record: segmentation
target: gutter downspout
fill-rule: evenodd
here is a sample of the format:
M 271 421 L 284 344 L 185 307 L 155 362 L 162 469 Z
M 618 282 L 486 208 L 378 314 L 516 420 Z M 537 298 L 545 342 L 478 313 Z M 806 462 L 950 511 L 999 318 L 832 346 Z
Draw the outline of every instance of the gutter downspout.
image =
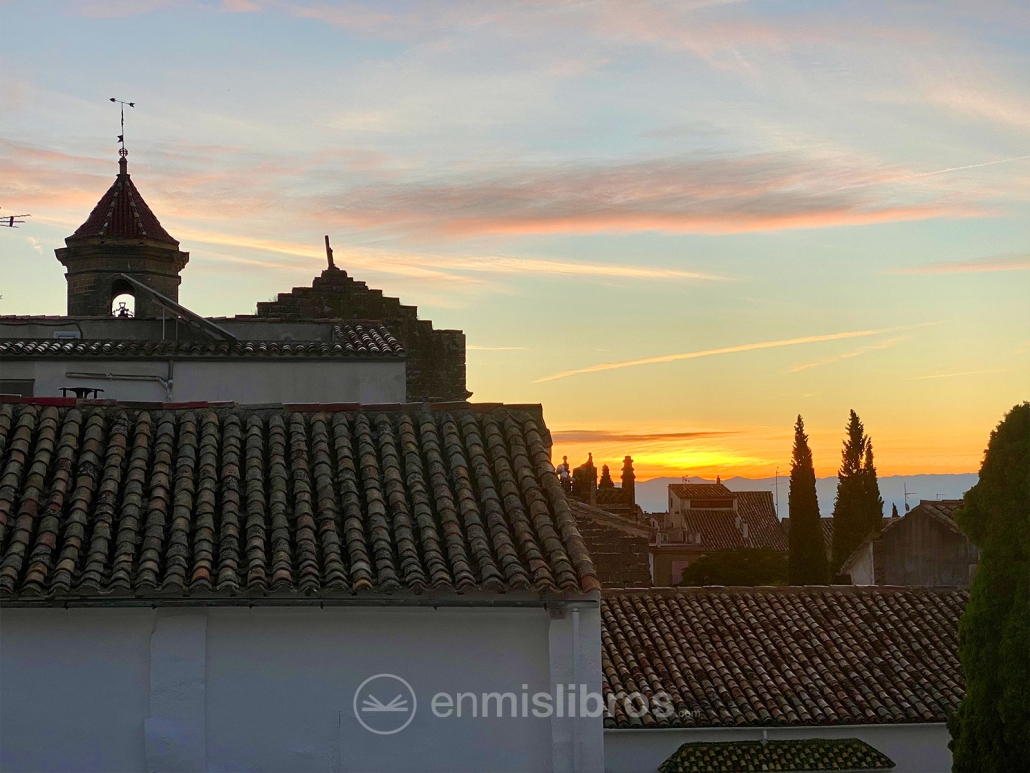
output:
M 573 773 L 581 773 L 579 740 L 578 735 L 579 714 L 576 710 L 576 704 L 579 700 L 581 692 L 579 677 L 580 633 L 580 610 L 578 606 L 572 606 L 573 643 L 572 650 L 573 661 L 572 665 L 573 677 L 573 688 L 575 692 L 575 696 L 573 704 L 572 721 Z

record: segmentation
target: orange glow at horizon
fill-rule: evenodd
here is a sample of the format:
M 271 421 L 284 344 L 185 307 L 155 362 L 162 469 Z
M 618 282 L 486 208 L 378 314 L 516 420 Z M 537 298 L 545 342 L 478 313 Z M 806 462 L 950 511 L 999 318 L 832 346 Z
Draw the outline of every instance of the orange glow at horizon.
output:
M 599 471 L 604 463 L 609 466 L 613 479 L 618 481 L 625 455 L 632 456 L 637 481 L 661 477 L 699 476 L 708 478 L 721 477 L 772 478 L 779 469 L 780 476 L 789 476 L 792 439 L 792 429 L 782 433 L 676 442 L 574 441 L 555 440 L 551 457 L 556 465 L 565 455 L 573 468 L 582 464 L 590 452 Z M 982 460 L 982 449 L 976 440 L 959 436 L 949 439 L 921 438 L 918 444 L 909 444 L 904 438 L 873 440 L 879 476 L 929 474 L 954 474 L 976 472 Z M 842 439 L 821 434 L 810 438 L 818 477 L 828 477 L 837 474 Z M 986 444 L 987 436 L 985 432 L 981 442 Z

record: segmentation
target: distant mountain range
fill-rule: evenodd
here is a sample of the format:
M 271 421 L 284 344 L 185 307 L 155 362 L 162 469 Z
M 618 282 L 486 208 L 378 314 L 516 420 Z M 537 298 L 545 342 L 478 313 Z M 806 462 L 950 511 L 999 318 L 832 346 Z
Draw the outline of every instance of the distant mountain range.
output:
M 907 486 L 909 506 L 915 506 L 919 500 L 958 499 L 978 481 L 977 473 L 961 474 L 936 474 L 879 477 L 879 487 L 885 504 L 884 515 L 890 516 L 892 504 L 896 504 L 900 513 L 904 514 L 905 490 Z M 636 483 L 637 503 L 647 512 L 665 512 L 668 506 L 667 485 L 684 482 L 681 478 L 664 477 Z M 837 476 L 817 479 L 817 493 L 819 501 L 820 515 L 826 517 L 832 515 L 837 486 Z M 769 490 L 775 492 L 776 478 L 752 479 L 737 476 L 722 481 L 730 490 L 739 491 Z M 781 517 L 787 517 L 789 477 L 782 475 L 779 479 L 779 505 Z M 694 483 L 713 482 L 715 481 L 692 476 L 688 481 Z

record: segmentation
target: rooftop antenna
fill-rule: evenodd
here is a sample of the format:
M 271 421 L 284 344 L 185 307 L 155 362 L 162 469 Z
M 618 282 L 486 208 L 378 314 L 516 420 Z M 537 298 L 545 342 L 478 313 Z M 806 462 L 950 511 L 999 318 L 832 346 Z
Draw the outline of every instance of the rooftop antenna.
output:
M 915 492 L 907 492 L 907 481 L 904 484 L 904 508 L 906 513 L 910 511 L 910 507 L 908 503 L 908 496 L 912 495 L 915 496 L 918 494 Z
M 333 255 L 333 251 L 330 245 L 330 239 L 329 235 L 325 235 L 324 238 L 325 242 L 326 254 L 329 268 L 334 270 L 335 266 Z
M 32 216 L 28 214 L 19 214 L 0 217 L 0 226 L 13 228 L 17 228 L 19 224 L 25 222 L 23 218 Z
M 113 97 L 109 99 L 113 103 L 119 104 L 120 108 L 121 128 L 121 132 L 118 136 L 117 139 L 121 146 L 119 153 L 120 158 L 124 160 L 128 154 L 128 152 L 125 147 L 124 136 L 124 109 L 127 104 L 131 108 L 136 107 L 134 102 L 121 101 Z
M 774 486 L 776 498 L 776 515 L 779 519 L 779 510 L 778 481 L 778 465 L 775 471 L 775 482 Z

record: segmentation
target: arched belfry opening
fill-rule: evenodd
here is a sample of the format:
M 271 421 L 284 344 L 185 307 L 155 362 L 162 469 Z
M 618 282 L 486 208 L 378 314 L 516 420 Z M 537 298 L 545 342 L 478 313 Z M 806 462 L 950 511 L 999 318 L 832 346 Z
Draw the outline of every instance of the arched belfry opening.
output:
M 117 318 L 131 318 L 135 316 L 136 300 L 136 291 L 126 279 L 119 277 L 113 282 L 110 293 L 111 297 L 110 311 L 111 315 Z
M 121 302 L 134 317 L 153 318 L 160 316 L 160 310 L 150 298 L 138 293 L 120 275 L 126 275 L 173 301 L 177 301 L 181 271 L 189 261 L 189 253 L 179 250 L 179 243 L 162 226 L 142 197 L 128 174 L 126 155 L 121 155 L 118 174 L 114 183 L 97 204 L 85 222 L 65 241 L 66 247 L 55 250 L 58 259 L 66 268 L 68 316 L 120 316 Z

